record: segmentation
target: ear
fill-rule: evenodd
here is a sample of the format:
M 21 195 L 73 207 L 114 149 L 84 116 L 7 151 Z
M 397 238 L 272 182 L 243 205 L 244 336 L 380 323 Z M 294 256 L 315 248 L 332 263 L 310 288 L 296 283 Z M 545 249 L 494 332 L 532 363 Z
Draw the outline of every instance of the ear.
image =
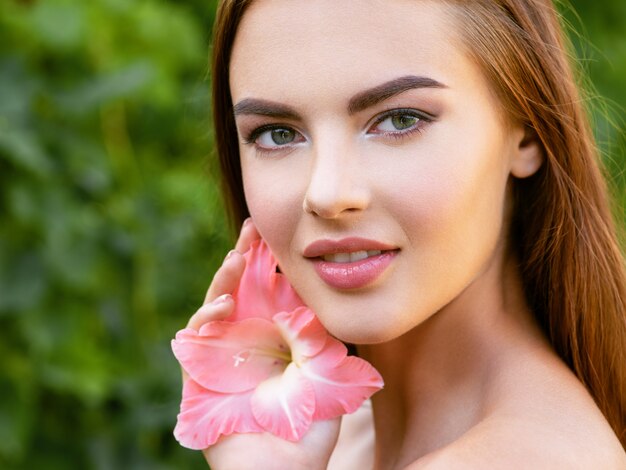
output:
M 511 163 L 511 174 L 518 178 L 526 178 L 533 175 L 542 165 L 544 158 L 544 149 L 534 129 L 527 126 L 515 130 L 516 138 L 514 143 L 516 146 Z

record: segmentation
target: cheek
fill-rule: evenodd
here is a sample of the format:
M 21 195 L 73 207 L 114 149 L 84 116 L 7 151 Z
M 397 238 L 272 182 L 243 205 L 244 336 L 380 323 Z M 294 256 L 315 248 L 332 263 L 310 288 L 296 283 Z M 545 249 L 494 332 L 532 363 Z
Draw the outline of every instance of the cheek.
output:
M 487 221 L 493 222 L 500 219 L 504 192 L 507 176 L 502 170 L 501 157 L 493 148 L 485 148 L 481 146 L 471 146 L 465 149 L 436 149 L 428 153 L 428 161 L 417 168 L 407 168 L 402 171 L 396 171 L 386 179 L 393 180 L 393 191 L 386 190 L 388 206 L 398 220 L 406 229 L 407 235 L 412 239 L 419 240 L 425 238 L 444 241 L 451 237 L 466 236 L 469 228 L 488 230 Z
M 419 157 L 421 161 L 413 169 L 407 168 L 397 173 L 395 181 L 395 199 L 391 204 L 403 209 L 408 232 L 420 238 L 424 237 L 459 252 L 461 245 L 473 244 L 479 234 L 482 239 L 490 232 L 498 233 L 501 222 L 505 188 L 508 177 L 507 161 L 508 143 L 501 124 L 488 114 L 468 123 L 462 113 L 450 118 L 450 124 L 437 130 L 425 143 Z M 412 179 L 402 175 L 415 175 Z
M 283 165 L 261 164 L 252 157 L 248 159 L 242 158 L 242 172 L 245 196 L 250 214 L 260 234 L 267 242 L 271 249 L 278 259 L 283 259 L 289 248 L 302 210 L 302 184 L 293 176 L 298 174 L 287 166 Z
M 388 206 L 404 230 L 412 258 L 406 278 L 415 281 L 415 288 L 411 289 L 413 304 L 420 305 L 421 317 L 438 310 L 451 301 L 482 273 L 490 261 L 502 234 L 505 194 L 508 177 L 503 163 L 505 147 L 490 144 L 497 141 L 497 133 L 488 145 L 484 139 L 466 139 L 457 146 L 441 146 L 428 152 L 428 162 L 411 171 L 407 169 L 395 175 L 393 192 L 388 192 Z

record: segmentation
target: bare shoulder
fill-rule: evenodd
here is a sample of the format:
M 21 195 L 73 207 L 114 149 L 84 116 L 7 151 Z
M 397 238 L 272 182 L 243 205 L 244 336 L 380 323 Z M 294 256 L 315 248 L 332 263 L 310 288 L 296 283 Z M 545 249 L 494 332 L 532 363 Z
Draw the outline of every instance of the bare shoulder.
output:
M 424 469 L 473 469 L 496 468 L 519 469 L 587 469 L 626 470 L 626 452 L 586 389 L 560 360 L 548 361 L 545 357 L 536 363 L 532 360 L 525 362 L 525 367 L 537 368 L 530 373 L 522 373 L 526 380 L 520 383 L 518 373 L 504 378 L 500 386 L 502 394 L 507 396 L 477 424 L 455 441 L 406 467 L 411 470 Z
M 570 429 L 553 426 L 539 426 L 533 422 L 512 417 L 508 420 L 503 417 L 499 419 L 487 420 L 453 443 L 420 459 L 407 467 L 407 470 L 425 469 L 430 470 L 483 469 L 487 468 L 528 469 L 587 469 L 626 470 L 626 455 L 615 439 L 609 439 L 591 432 L 586 435 L 578 435 Z

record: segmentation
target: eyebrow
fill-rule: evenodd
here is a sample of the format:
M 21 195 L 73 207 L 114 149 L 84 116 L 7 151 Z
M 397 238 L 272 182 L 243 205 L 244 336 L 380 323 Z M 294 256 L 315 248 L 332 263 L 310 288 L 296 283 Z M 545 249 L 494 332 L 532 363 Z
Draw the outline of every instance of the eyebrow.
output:
M 358 93 L 350 99 L 348 106 L 348 111 L 351 115 L 357 113 L 399 94 L 411 89 L 430 88 L 447 88 L 446 85 L 428 77 L 409 75 L 397 78 Z
M 350 99 L 348 105 L 348 113 L 352 115 L 364 110 L 390 98 L 411 89 L 428 88 L 447 88 L 446 85 L 428 77 L 408 75 L 394 79 L 366 90 L 359 92 Z M 291 107 L 287 105 L 271 101 L 254 98 L 246 98 L 233 106 L 233 112 L 235 117 L 241 115 L 261 115 L 281 119 L 302 120 L 299 114 Z
M 245 115 L 259 115 L 282 119 L 301 120 L 300 116 L 294 109 L 289 106 L 271 101 L 253 98 L 246 98 L 236 104 L 233 108 L 234 116 Z

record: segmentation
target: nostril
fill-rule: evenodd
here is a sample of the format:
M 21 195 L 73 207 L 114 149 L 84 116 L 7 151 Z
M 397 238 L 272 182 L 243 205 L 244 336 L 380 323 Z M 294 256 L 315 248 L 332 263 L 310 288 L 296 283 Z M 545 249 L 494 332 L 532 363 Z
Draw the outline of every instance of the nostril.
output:
M 329 190 L 323 193 L 319 193 L 315 195 L 307 194 L 303 202 L 303 209 L 305 213 L 326 219 L 333 219 L 345 214 L 352 214 L 365 210 L 369 203 L 369 198 L 365 191 L 356 190 L 335 192 Z
M 356 171 L 352 172 L 345 168 L 341 173 L 333 172 L 316 172 L 312 177 L 309 185 L 304 195 L 302 207 L 305 213 L 327 219 L 333 219 L 341 216 L 341 214 L 353 213 L 364 210 L 370 203 L 370 192 L 365 179 L 356 177 Z
M 325 219 L 334 219 L 339 217 L 342 215 L 357 213 L 365 209 L 366 204 L 361 206 L 341 204 L 319 204 L 317 205 L 304 202 L 303 207 L 304 212 Z

